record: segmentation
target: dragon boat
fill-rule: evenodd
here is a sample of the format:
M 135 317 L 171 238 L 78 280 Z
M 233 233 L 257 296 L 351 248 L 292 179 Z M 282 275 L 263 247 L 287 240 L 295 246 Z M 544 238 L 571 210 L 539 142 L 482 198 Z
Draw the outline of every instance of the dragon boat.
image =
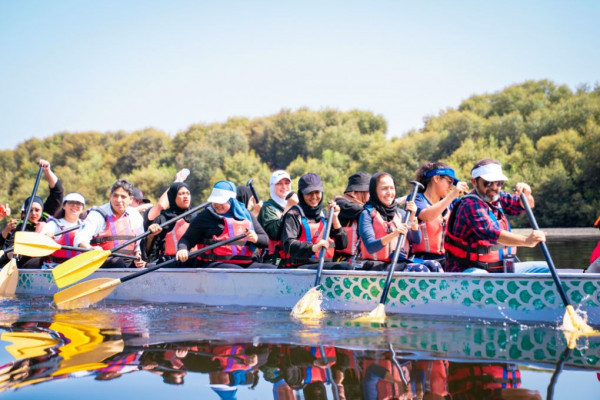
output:
M 442 273 L 399 273 L 394 273 L 386 307 L 386 312 L 410 315 L 453 316 L 463 318 L 561 323 L 565 309 L 550 274 L 486 274 Z M 188 303 L 216 306 L 245 306 L 291 308 L 314 285 L 315 271 L 302 269 L 290 270 L 241 270 L 168 268 L 153 272 L 118 286 L 107 299 L 113 300 Z M 357 271 L 324 271 L 320 288 L 323 298 L 322 308 L 326 311 L 339 311 L 360 312 L 372 310 L 378 303 L 385 281 L 385 272 Z M 562 283 L 568 297 L 574 306 L 587 314 L 587 320 L 590 325 L 600 325 L 600 274 L 585 274 L 572 272 L 560 273 Z M 52 295 L 59 291 L 53 281 L 51 270 L 21 270 L 16 294 Z M 131 273 L 132 269 L 109 269 L 96 271 L 89 278 L 109 278 L 118 279 Z

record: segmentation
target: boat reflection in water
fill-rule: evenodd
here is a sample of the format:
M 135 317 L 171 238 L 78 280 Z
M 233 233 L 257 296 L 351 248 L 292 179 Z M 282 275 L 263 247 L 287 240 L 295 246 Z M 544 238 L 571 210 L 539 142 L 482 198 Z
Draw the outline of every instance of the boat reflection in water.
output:
M 245 340 L 209 337 L 210 328 L 200 324 L 178 333 L 156 334 L 125 316 L 90 310 L 83 314 L 59 313 L 51 316 L 51 321 L 9 321 L 0 324 L 2 344 L 12 360 L 0 366 L 0 392 L 27 391 L 59 379 L 73 381 L 83 378 L 95 381 L 112 381 L 125 376 L 145 374 L 144 382 L 162 381 L 172 387 L 193 382 L 198 398 L 231 399 L 240 398 L 307 399 L 542 399 L 538 390 L 530 390 L 521 379 L 521 368 L 536 368 L 552 371 L 557 364 L 561 369 L 598 370 L 600 343 L 588 338 L 583 346 L 564 353 L 565 342 L 561 332 L 518 325 L 463 324 L 461 330 L 452 322 L 391 318 L 380 332 L 343 319 L 325 323 L 325 329 L 343 329 L 350 332 L 334 345 L 311 341 L 305 332 L 295 339 L 287 341 L 249 337 Z M 182 327 L 191 322 L 180 316 L 176 320 Z M 108 397 L 106 389 L 112 385 L 102 386 L 101 391 Z M 162 397 L 171 397 L 172 393 L 166 392 Z M 57 388 L 49 385 L 47 391 Z

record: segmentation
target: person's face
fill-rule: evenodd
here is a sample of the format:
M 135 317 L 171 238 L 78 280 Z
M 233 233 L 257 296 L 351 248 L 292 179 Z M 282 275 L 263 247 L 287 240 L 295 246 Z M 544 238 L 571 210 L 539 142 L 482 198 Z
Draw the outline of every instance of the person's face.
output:
M 273 186 L 276 194 L 280 197 L 283 198 L 291 191 L 291 180 L 286 178 L 283 178 Z
M 434 177 L 434 182 L 436 189 L 436 191 L 440 197 L 444 197 L 452 191 L 454 181 L 451 177 L 442 175 L 438 175 Z
M 379 201 L 385 206 L 390 206 L 394 201 L 396 196 L 395 187 L 392 179 L 389 175 L 385 175 L 380 178 L 377 184 L 376 191 Z
M 504 183 L 503 181 L 491 182 L 486 181 L 482 178 L 478 178 L 470 179 L 473 185 L 477 191 L 483 198 L 487 202 L 492 202 L 497 200 L 500 192 Z
M 29 218 L 30 222 L 36 223 L 40 220 L 42 216 L 43 210 L 42 206 L 38 203 L 34 202 L 31 207 Z
M 224 203 L 212 203 L 212 206 L 215 211 L 219 214 L 224 214 L 228 212 L 231 207 L 230 203 L 228 202 Z
M 77 201 L 68 201 L 64 203 L 65 215 L 69 215 L 77 217 L 82 213 L 84 206 L 83 204 Z
M 182 186 L 178 191 L 175 200 L 176 206 L 182 209 L 186 209 L 189 208 L 191 201 L 191 194 L 189 190 L 189 189 L 184 186 Z
M 110 202 L 112 210 L 118 217 L 123 214 L 128 206 L 132 203 L 132 198 L 126 190 L 122 188 L 118 188 L 110 194 Z
M 316 207 L 321 202 L 322 196 L 322 192 L 318 190 L 316 190 L 304 195 L 304 200 L 307 205 L 311 207 Z

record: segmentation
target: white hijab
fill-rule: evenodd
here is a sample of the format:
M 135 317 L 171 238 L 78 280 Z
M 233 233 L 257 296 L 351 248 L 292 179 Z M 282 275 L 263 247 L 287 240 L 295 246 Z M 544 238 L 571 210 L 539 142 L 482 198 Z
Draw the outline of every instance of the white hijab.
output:
M 275 185 L 280 181 L 285 178 L 289 179 L 291 181 L 290 175 L 286 171 L 282 170 L 276 170 L 272 175 L 269 182 L 270 188 L 270 194 L 272 199 L 284 209 L 287 203 L 285 199 L 278 196 L 275 191 Z

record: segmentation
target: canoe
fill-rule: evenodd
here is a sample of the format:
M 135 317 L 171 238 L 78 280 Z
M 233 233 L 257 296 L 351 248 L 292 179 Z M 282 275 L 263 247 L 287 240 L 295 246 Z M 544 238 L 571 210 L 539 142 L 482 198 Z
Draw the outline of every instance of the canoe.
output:
M 410 315 L 453 316 L 465 318 L 540 322 L 560 324 L 565 310 L 550 274 L 486 274 L 482 275 L 458 273 L 394 273 L 385 312 Z M 315 270 L 235 270 L 213 269 L 180 269 L 170 268 L 156 271 L 119 285 L 107 299 L 116 300 L 205 304 L 215 306 L 246 306 L 290 308 L 314 285 Z M 355 271 L 324 271 L 322 279 L 323 310 L 357 312 L 370 311 L 377 305 L 385 280 L 385 272 Z M 585 312 L 591 325 L 600 325 L 600 274 L 562 273 L 561 278 L 565 290 L 573 305 Z M 58 291 L 53 281 L 50 270 L 21 270 L 16 294 L 51 295 Z M 90 278 L 119 278 L 134 272 L 130 269 L 109 269 L 96 271 Z

